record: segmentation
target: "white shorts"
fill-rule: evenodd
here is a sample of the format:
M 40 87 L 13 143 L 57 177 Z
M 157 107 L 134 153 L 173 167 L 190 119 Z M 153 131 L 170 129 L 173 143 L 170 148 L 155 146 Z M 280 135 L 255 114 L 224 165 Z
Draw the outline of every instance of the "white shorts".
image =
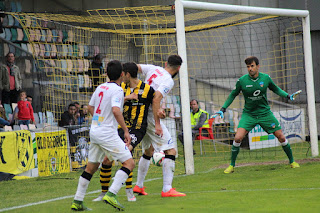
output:
M 114 160 L 118 160 L 122 163 L 131 158 L 132 158 L 131 152 L 130 152 L 128 148 L 124 142 L 118 135 L 119 134 L 112 135 L 109 137 L 101 137 L 94 136 L 97 134 L 90 134 L 90 140 L 91 144 L 90 145 L 89 152 L 88 161 L 92 163 L 101 163 L 106 154 L 110 161 Z
M 143 152 L 150 147 L 151 143 L 155 150 L 155 152 L 156 152 L 168 150 L 176 147 L 176 145 L 172 139 L 172 138 L 168 130 L 161 120 L 160 121 L 161 126 L 163 131 L 163 136 L 161 137 L 155 134 L 155 126 L 153 116 L 148 115 L 148 125 L 147 129 L 146 134 L 141 142 L 142 144 L 142 148 Z

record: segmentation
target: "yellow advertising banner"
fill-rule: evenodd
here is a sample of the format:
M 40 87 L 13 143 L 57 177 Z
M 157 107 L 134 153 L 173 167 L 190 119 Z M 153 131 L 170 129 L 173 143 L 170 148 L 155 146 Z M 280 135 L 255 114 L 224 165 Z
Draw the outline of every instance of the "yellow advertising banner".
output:
M 33 153 L 32 141 L 30 132 L 26 130 L 20 130 L 22 131 L 2 132 L 0 134 L 0 172 L 4 172 L 14 174 L 19 174 L 29 170 L 35 167 Z
M 38 168 L 39 176 L 49 176 L 54 174 L 70 172 L 70 163 L 68 154 L 68 150 L 66 130 L 60 131 L 35 133 L 35 138 L 37 145 L 37 152 Z

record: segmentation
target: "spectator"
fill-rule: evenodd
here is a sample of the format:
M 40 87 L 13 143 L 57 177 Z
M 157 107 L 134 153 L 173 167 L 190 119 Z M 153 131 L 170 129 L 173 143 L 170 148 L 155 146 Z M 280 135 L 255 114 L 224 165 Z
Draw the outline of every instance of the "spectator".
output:
M 28 101 L 32 104 L 33 97 L 31 95 L 27 95 L 27 101 Z
M 19 67 L 15 65 L 15 57 L 14 53 L 10 52 L 6 55 L 6 64 L 1 65 L 1 69 L 2 81 L 2 102 L 5 103 L 9 104 L 13 103 L 17 103 L 19 93 L 22 87 L 22 81 Z M 8 79 L 4 73 L 6 70 L 8 74 Z M 4 79 L 5 81 L 7 78 L 8 82 L 4 84 Z
M 9 75 L 7 70 L 7 66 L 3 64 L 0 67 L 0 102 L 3 103 L 2 99 L 3 99 L 2 95 L 4 92 L 5 91 L 10 91 L 9 79 Z
M 0 126 L 1 128 L 6 125 L 10 125 L 10 122 L 9 122 L 7 117 L 6 116 L 5 110 L 3 106 L 4 105 L 0 105 Z
M 20 94 L 20 101 L 19 101 L 17 106 L 18 108 L 18 125 L 24 124 L 22 125 L 28 125 L 30 124 L 30 120 L 35 124 L 34 116 L 33 113 L 33 109 L 31 105 L 31 103 L 26 100 L 26 93 L 25 91 L 21 91 Z
M 208 121 L 209 117 L 209 113 L 199 108 L 199 104 L 197 100 L 193 99 L 190 103 L 191 109 L 192 111 L 190 115 L 191 117 L 192 135 L 192 140 L 194 141 L 196 136 L 199 132 L 199 128 L 204 127 L 209 127 Z M 178 138 L 184 146 L 183 136 L 183 132 L 181 132 L 178 136 Z M 209 134 L 207 130 L 206 131 L 204 128 L 203 133 L 206 137 Z M 195 154 L 195 151 L 192 152 Z
M 61 116 L 61 118 L 59 122 L 58 123 L 60 127 L 71 125 L 75 125 L 77 124 L 75 116 L 76 111 L 76 107 L 75 104 L 71 103 L 73 104 L 69 104 L 68 109 L 68 111 L 65 111 Z
M 102 62 L 102 56 L 101 54 L 97 54 L 94 58 L 93 62 L 92 62 L 90 67 L 88 71 L 88 76 L 92 79 L 93 89 L 94 91 L 96 88 L 99 84 L 100 75 L 104 74 L 104 70 Z
M 88 124 L 89 117 L 88 116 L 88 106 L 86 105 L 82 105 L 80 110 L 79 112 L 80 116 L 78 118 L 78 124 Z
M 79 120 L 80 116 L 80 106 L 79 102 L 74 102 L 75 107 L 76 105 L 76 109 L 75 116 L 76 120 Z M 80 124 L 79 121 L 78 123 Z

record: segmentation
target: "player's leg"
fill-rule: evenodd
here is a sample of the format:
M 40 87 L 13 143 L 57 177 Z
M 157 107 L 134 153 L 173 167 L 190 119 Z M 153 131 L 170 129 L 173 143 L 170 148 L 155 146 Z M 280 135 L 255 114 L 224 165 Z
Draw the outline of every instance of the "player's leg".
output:
M 299 164 L 294 161 L 294 157 L 293 156 L 291 147 L 288 141 L 284 135 L 281 129 L 279 130 L 278 130 L 273 133 L 278 139 L 281 144 L 282 148 L 286 154 L 289 160 L 289 162 L 292 168 L 296 168 L 300 167 Z
M 263 116 L 260 120 L 262 121 L 259 121 L 260 126 L 268 133 L 270 134 L 273 133 L 277 138 L 281 145 L 289 160 L 291 167 L 294 168 L 300 167 L 298 163 L 294 162 L 294 160 L 292 152 L 291 147 L 281 129 L 281 126 L 279 122 L 275 117 L 271 111 L 267 116 Z
M 121 162 L 122 163 L 122 167 L 117 171 L 114 177 L 114 180 L 108 191 L 104 197 L 103 198 L 104 201 L 119 210 L 124 210 L 124 206 L 121 205 L 118 201 L 116 196 L 125 181 L 126 180 L 133 169 L 135 165 L 130 152 L 126 146 L 123 142 L 121 138 L 117 135 L 112 142 L 113 143 L 106 144 L 105 146 L 101 146 L 106 150 L 108 150 L 107 155 L 111 155 L 112 160 L 117 160 Z M 117 150 L 116 152 L 112 150 Z
M 78 186 L 77 189 L 71 208 L 72 210 L 81 211 L 89 209 L 83 204 L 83 200 L 87 189 L 93 174 L 95 173 L 99 166 L 101 159 L 103 155 L 103 152 L 97 144 L 93 143 L 91 143 L 89 151 L 89 156 L 88 163 L 85 170 L 79 178 Z
M 122 163 L 122 167 L 117 171 L 115 175 L 114 180 L 109 190 L 103 198 L 104 201 L 109 204 L 115 208 L 116 208 L 119 210 L 124 210 L 124 206 L 121 205 L 117 199 L 117 194 L 121 188 L 123 184 L 130 174 L 134 167 L 134 160 L 131 158 L 123 162 Z
M 243 113 L 240 121 L 238 127 L 233 143 L 231 149 L 231 161 L 229 167 L 224 170 L 224 174 L 225 172 L 226 174 L 234 172 L 235 163 L 239 152 L 240 152 L 240 146 L 243 139 L 248 132 L 256 125 L 256 121 L 255 118 L 254 118 L 249 115 L 245 113 Z
M 153 146 L 152 146 L 147 142 L 150 141 L 149 135 L 148 137 L 147 133 L 142 141 L 142 149 L 144 150 L 144 154 L 141 157 L 139 161 L 138 168 L 137 181 L 136 185 L 133 189 L 133 192 L 137 193 L 140 195 L 147 195 L 146 191 L 145 193 L 144 181 L 148 171 L 150 164 L 150 160 L 153 154 L 154 150 Z
M 131 140 L 131 144 L 129 147 L 129 149 L 133 156 L 133 151 L 136 146 L 141 142 L 143 138 L 146 133 L 145 130 L 137 129 L 130 129 L 129 132 L 130 132 Z M 127 180 L 126 181 L 126 193 L 128 201 L 134 202 L 135 200 L 136 202 L 136 197 L 134 196 L 132 184 L 133 176 L 133 172 L 131 171 Z M 123 133 L 122 135 L 119 130 L 119 136 L 122 138 Z
M 97 198 L 93 199 L 93 201 L 101 201 L 104 196 L 106 193 L 108 191 L 111 179 L 111 170 L 113 161 L 110 161 L 106 155 L 102 163 L 101 162 L 100 177 L 101 192 Z
M 176 191 L 172 186 L 175 168 L 176 145 L 173 141 L 171 136 L 168 130 L 165 125 L 161 122 L 161 126 L 163 130 L 163 134 L 162 138 L 159 138 L 159 137 L 155 135 L 152 139 L 155 150 L 160 151 L 158 150 L 163 150 L 165 154 L 165 157 L 162 164 L 163 176 L 163 185 L 162 194 L 161 192 L 162 197 L 175 197 L 186 196 L 186 194 Z M 162 145 L 157 147 L 158 142 L 160 141 Z
M 248 132 L 246 129 L 242 128 L 238 128 L 232 145 L 231 150 L 231 161 L 229 167 L 227 167 L 224 171 L 226 174 L 234 172 L 235 163 L 237 158 L 237 156 L 240 151 L 240 146 L 243 139 Z

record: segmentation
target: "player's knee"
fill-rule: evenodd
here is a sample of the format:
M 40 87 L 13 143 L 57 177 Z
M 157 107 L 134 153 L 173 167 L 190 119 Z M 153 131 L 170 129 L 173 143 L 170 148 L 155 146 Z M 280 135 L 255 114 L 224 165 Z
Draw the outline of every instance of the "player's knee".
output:
M 102 164 L 104 165 L 111 166 L 113 161 L 110 161 L 107 156 L 106 156 L 103 161 Z
M 144 151 L 146 152 L 144 154 L 149 157 L 152 157 L 154 150 L 153 148 L 150 148 Z
M 278 138 L 279 142 L 282 143 L 286 141 L 286 139 L 284 135 L 283 135 L 279 137 Z
M 125 167 L 129 169 L 131 171 L 134 169 L 135 165 L 134 160 L 131 158 L 122 163 L 123 167 Z
M 174 148 L 172 148 L 168 150 L 164 150 L 164 153 L 167 155 L 174 155 L 175 157 L 176 153 L 176 149 Z
M 234 138 L 234 142 L 239 143 L 241 143 L 244 137 L 242 136 L 237 136 Z

